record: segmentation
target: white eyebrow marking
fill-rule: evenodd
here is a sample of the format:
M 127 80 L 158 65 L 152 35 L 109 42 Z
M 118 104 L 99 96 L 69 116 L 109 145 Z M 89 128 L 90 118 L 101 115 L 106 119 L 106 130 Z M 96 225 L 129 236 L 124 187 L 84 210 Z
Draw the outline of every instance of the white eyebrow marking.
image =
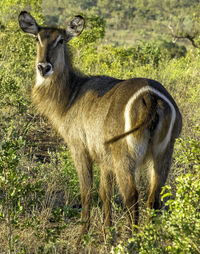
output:
M 43 47 L 44 46 L 41 39 L 40 35 L 38 33 L 38 39 L 40 43 L 41 46 Z
M 58 42 L 61 38 L 63 36 L 59 35 L 53 45 L 53 47 L 57 47 L 56 46 Z

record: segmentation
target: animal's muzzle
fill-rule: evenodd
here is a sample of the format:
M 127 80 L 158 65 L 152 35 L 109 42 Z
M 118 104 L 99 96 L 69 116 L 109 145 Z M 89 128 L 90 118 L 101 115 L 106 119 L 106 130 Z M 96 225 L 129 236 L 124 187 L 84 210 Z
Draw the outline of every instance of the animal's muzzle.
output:
M 50 76 L 53 72 L 53 67 L 51 63 L 38 63 L 37 67 L 39 71 L 41 76 L 45 77 Z

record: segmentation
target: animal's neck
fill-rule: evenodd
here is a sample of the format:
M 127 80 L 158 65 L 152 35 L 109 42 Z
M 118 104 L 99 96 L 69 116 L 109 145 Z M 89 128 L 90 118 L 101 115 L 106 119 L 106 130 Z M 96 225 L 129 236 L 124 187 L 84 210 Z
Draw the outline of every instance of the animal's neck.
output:
M 56 128 L 60 125 L 63 117 L 66 113 L 69 107 L 73 103 L 74 97 L 74 92 L 77 86 L 78 80 L 82 79 L 75 73 L 75 71 L 71 68 L 66 68 L 63 72 L 43 80 L 39 85 L 36 78 L 36 83 L 33 89 L 32 94 L 32 100 L 39 112 L 49 118 L 53 124 Z

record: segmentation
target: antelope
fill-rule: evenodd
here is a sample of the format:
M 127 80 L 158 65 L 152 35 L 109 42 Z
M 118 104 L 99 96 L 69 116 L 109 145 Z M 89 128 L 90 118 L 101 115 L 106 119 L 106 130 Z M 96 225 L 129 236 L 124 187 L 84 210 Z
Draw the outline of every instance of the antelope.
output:
M 138 203 L 138 192 L 136 172 L 146 172 L 149 186 L 146 207 L 152 209 L 161 209 L 160 192 L 166 181 L 170 169 L 175 140 L 179 137 L 182 126 L 182 118 L 179 110 L 174 100 L 164 87 L 157 81 L 144 78 L 134 78 L 126 80 L 122 80 L 107 76 L 87 76 L 75 69 L 72 64 L 70 50 L 67 43 L 74 37 L 80 35 L 84 28 L 84 18 L 79 15 L 74 17 L 69 23 L 66 29 L 43 27 L 37 24 L 36 20 L 26 11 L 22 11 L 19 16 L 19 23 L 22 30 L 26 33 L 33 35 L 37 41 L 36 74 L 36 80 L 32 92 L 32 100 L 36 108 L 42 115 L 46 116 L 54 127 L 63 138 L 70 150 L 79 179 L 80 184 L 82 209 L 81 216 L 83 223 L 80 234 L 80 238 L 89 230 L 90 222 L 91 195 L 93 174 L 92 167 L 94 163 L 98 164 L 100 172 L 100 182 L 99 193 L 104 207 L 104 224 L 105 228 L 112 226 L 111 205 L 112 190 L 111 185 L 114 176 L 119 190 L 123 198 L 124 205 L 128 215 L 130 225 L 138 225 L 139 210 Z

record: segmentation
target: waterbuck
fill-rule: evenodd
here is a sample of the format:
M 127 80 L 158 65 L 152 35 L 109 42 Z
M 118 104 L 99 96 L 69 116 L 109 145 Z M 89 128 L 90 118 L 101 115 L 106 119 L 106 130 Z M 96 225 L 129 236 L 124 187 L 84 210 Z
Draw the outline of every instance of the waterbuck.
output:
M 49 119 L 52 124 L 64 139 L 70 149 L 71 153 L 78 175 L 80 183 L 82 207 L 82 225 L 81 236 L 89 229 L 90 221 L 90 215 L 92 180 L 92 166 L 94 162 L 98 164 L 100 171 L 100 189 L 99 193 L 103 203 L 105 218 L 105 227 L 110 227 L 112 223 L 111 218 L 111 182 L 113 177 L 115 178 L 120 192 L 123 198 L 125 207 L 128 212 L 131 225 L 138 223 L 138 193 L 136 173 L 145 170 L 149 185 L 148 197 L 146 207 L 160 209 L 160 194 L 162 186 L 164 185 L 170 169 L 175 139 L 179 136 L 182 126 L 182 118 L 176 103 L 167 91 L 158 81 L 142 78 L 135 78 L 127 80 L 121 80 L 106 76 L 86 76 L 75 70 L 72 65 L 69 49 L 67 44 L 72 38 L 81 34 L 84 27 L 84 20 L 82 16 L 75 16 L 71 21 L 66 29 L 53 28 L 39 26 L 34 18 L 28 13 L 24 11 L 19 14 L 19 23 L 22 30 L 26 33 L 34 35 L 37 41 L 36 74 L 36 81 L 32 93 L 32 100 L 38 111 Z

